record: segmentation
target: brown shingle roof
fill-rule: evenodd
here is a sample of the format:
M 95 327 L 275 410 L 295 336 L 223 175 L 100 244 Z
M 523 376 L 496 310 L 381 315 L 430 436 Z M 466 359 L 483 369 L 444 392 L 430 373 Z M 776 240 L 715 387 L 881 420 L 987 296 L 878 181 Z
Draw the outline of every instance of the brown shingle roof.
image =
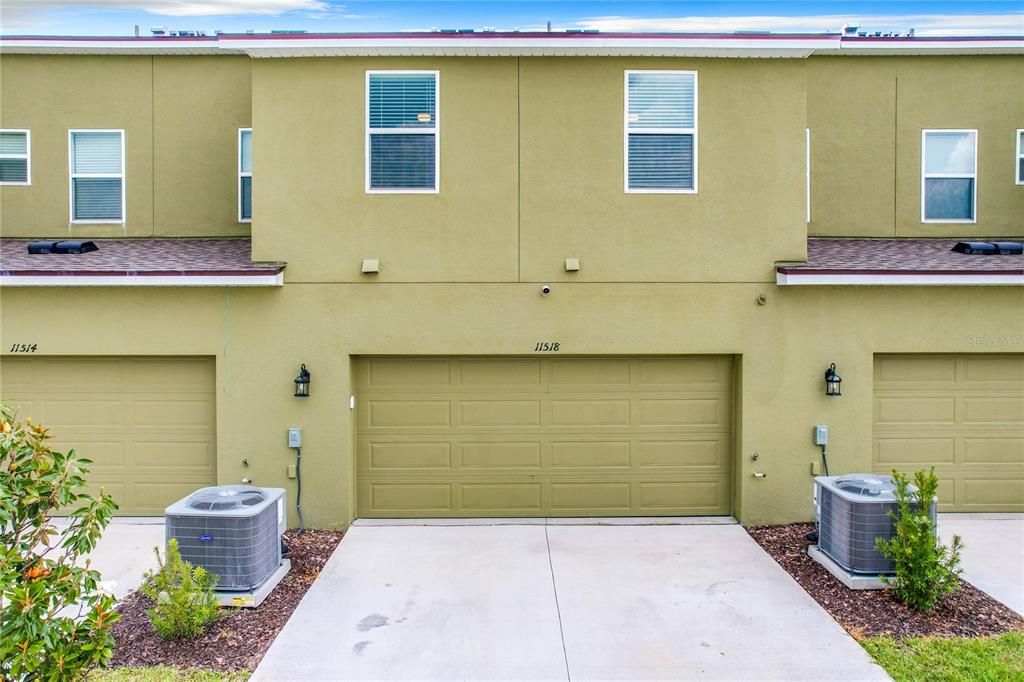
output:
M 27 245 L 34 240 L 6 238 L 0 240 L 0 274 L 25 276 L 40 275 L 50 276 L 127 275 L 200 276 L 223 275 L 237 276 L 277 274 L 283 270 L 284 263 L 254 263 L 251 259 L 251 238 L 115 239 L 92 240 L 99 247 L 97 251 L 80 254 L 28 254 Z
M 778 264 L 777 271 L 784 274 L 1012 274 L 1024 275 L 1024 255 L 968 255 L 952 251 L 958 239 L 874 239 L 808 238 L 808 258 L 803 264 Z M 987 238 L 979 241 L 1021 241 L 1020 238 Z

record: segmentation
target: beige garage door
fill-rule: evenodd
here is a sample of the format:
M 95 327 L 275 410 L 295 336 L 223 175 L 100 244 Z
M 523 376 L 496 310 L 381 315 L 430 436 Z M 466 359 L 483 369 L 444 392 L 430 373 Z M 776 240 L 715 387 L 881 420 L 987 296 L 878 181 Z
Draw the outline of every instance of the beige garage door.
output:
M 368 358 L 357 361 L 357 508 L 361 517 L 710 515 L 731 513 L 732 409 L 732 361 L 728 356 L 633 358 Z
M 216 432 L 214 362 L 209 358 L 105 358 L 5 357 L 0 364 L 3 403 L 17 406 L 21 417 L 29 416 L 47 426 L 54 435 L 53 446 L 60 450 L 73 449 L 93 461 L 89 487 L 103 486 L 118 501 L 120 515 L 162 515 L 165 506 L 199 487 L 216 484 Z
M 1024 355 L 974 355 L 879 355 L 874 358 L 874 470 L 884 474 L 894 469 L 908 471 L 933 465 L 940 480 L 940 511 L 1024 511 Z

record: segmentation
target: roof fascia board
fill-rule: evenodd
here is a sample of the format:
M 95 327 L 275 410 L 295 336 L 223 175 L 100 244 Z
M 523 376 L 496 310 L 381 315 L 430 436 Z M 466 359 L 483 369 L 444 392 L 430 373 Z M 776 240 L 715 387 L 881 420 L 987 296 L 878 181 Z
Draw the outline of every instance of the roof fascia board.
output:
M 239 275 L 235 276 L 217 275 L 194 276 L 184 275 L 148 275 L 144 276 L 108 275 L 0 275 L 0 287 L 31 287 L 35 286 L 64 287 L 96 286 L 115 287 L 161 286 L 166 287 L 279 287 L 284 285 L 284 273 L 280 272 L 272 275 Z
M 896 273 L 886 274 L 807 274 L 776 272 L 776 284 L 780 286 L 807 285 L 827 286 L 844 285 L 895 286 L 983 286 L 987 285 L 1018 286 L 1024 285 L 1024 274 L 1017 273 L 959 274 Z

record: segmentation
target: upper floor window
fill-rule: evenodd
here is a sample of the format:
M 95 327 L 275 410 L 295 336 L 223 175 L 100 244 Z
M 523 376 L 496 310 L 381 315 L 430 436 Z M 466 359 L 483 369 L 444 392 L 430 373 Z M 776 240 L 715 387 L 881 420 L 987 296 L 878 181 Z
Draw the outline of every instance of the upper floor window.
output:
M 21 129 L 2 129 L 0 133 L 0 185 L 31 185 L 30 164 L 30 153 L 31 143 L 29 130 Z
M 78 223 L 121 223 L 125 221 L 124 130 L 71 130 L 69 134 L 70 188 L 71 221 Z
M 977 130 L 922 130 L 922 222 L 976 222 L 977 168 Z
M 1016 184 L 1020 185 L 1024 185 L 1024 129 L 1017 129 L 1016 134 L 1015 177 Z
M 697 73 L 690 71 L 625 71 L 626 104 L 625 109 L 625 192 L 672 193 L 697 193 Z
M 252 128 L 240 128 L 238 132 L 238 222 L 251 222 L 252 218 Z
M 438 83 L 438 71 L 367 71 L 367 84 L 366 191 L 376 193 L 436 193 L 438 189 L 439 162 Z

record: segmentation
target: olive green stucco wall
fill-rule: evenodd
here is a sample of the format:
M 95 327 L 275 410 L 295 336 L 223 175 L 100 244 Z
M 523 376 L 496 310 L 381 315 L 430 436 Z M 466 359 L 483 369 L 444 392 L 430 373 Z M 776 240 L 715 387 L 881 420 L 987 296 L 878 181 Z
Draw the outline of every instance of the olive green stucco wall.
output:
M 774 260 L 797 260 L 804 256 L 806 230 L 803 205 L 805 103 L 803 62 L 794 60 L 544 59 L 449 59 L 353 59 L 258 60 L 253 65 L 255 158 L 254 257 L 289 262 L 289 281 L 359 281 L 363 257 L 381 258 L 379 281 L 770 281 Z M 624 193 L 623 72 L 627 69 L 691 69 L 699 71 L 699 191 L 696 195 Z M 365 71 L 369 69 L 439 69 L 440 194 L 366 194 L 364 186 Z M 581 258 L 581 272 L 568 274 L 562 266 L 566 257 Z
M 0 232 L 5 236 L 51 237 L 248 235 L 250 225 L 237 223 L 237 128 L 251 125 L 250 60 L 242 57 L 183 57 L 33 56 L 5 55 L 0 58 L 0 128 L 30 128 L 32 145 L 32 185 L 0 187 Z M 69 218 L 68 133 L 70 129 L 125 129 L 126 225 L 71 224 Z
M 737 357 L 736 513 L 744 524 L 810 518 L 810 464 L 821 457 L 810 436 L 813 424 L 831 425 L 830 459 L 837 471 L 871 470 L 872 442 L 872 363 L 874 353 L 1020 352 L 1019 345 L 977 346 L 977 338 L 1019 340 L 1024 334 L 1024 316 L 994 315 L 993 310 L 1024 310 L 1024 292 L 1010 287 L 907 287 L 783 288 L 752 284 L 558 284 L 546 299 L 533 284 L 432 284 L 415 286 L 384 284 L 291 284 L 279 289 L 5 289 L 0 296 L 0 340 L 5 354 L 12 342 L 38 343 L 37 355 L 205 355 L 217 358 L 218 476 L 223 484 L 250 477 L 259 485 L 295 487 L 284 475 L 295 454 L 286 447 L 285 428 L 303 427 L 303 507 L 308 525 L 345 525 L 353 515 L 353 418 L 349 406 L 351 357 L 369 355 L 530 355 L 537 339 L 559 340 L 564 355 L 645 354 L 733 354 Z M 824 397 L 822 372 L 833 361 L 844 375 L 842 398 Z M 313 378 L 309 400 L 294 399 L 292 382 L 299 362 L 307 363 Z M 768 295 L 766 306 L 754 302 L 760 293 Z
M 999 236 L 1024 236 L 1024 192 L 1014 179 L 1015 130 L 1024 126 L 1024 57 L 957 56 L 953 57 L 813 57 L 807 60 L 807 117 L 811 135 L 811 183 L 812 213 L 810 235 L 882 237 Z M 978 131 L 977 224 L 921 223 L 921 129 L 974 129 Z

